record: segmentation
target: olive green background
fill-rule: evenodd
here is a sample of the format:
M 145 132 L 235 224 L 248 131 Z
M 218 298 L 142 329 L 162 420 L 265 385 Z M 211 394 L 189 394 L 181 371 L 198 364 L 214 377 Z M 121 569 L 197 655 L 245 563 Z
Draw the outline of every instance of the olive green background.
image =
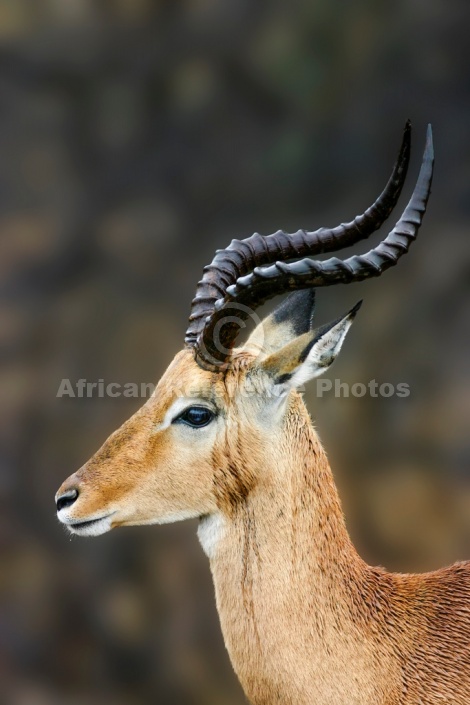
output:
M 218 624 L 208 566 L 195 535 L 196 523 L 120 530 L 94 540 L 70 539 L 56 521 L 52 496 L 63 479 L 80 466 L 141 403 L 138 399 L 57 399 L 60 379 L 118 382 L 155 382 L 182 344 L 191 297 L 204 264 L 234 237 L 335 224 L 364 210 L 380 192 L 391 170 L 407 117 L 414 124 L 412 165 L 400 206 L 404 206 L 417 174 L 427 121 L 434 123 L 436 166 L 433 194 L 420 236 L 407 257 L 379 280 L 318 292 L 318 322 L 338 316 L 362 297 L 364 305 L 330 378 L 350 383 L 372 381 L 410 384 L 409 398 L 316 398 L 312 387 L 306 398 L 334 468 L 351 533 L 364 558 L 395 570 L 428 570 L 470 555 L 470 256 L 470 6 L 466 0 L 351 1 L 145 0 L 0 0 L 0 335 L 1 339 L 0 570 L 0 700 L 8 705 L 238 705 L 245 701 L 226 656 Z

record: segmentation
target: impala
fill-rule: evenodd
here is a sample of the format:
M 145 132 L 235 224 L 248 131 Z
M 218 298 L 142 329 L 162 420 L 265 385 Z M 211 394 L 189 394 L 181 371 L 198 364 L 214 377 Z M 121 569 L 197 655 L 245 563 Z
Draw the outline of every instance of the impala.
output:
M 341 249 L 369 236 L 388 218 L 401 192 L 409 163 L 410 127 L 407 123 L 399 156 L 383 193 L 369 209 L 349 223 L 330 229 L 256 235 L 218 251 L 197 287 L 183 350 L 176 355 L 149 401 L 110 437 L 86 464 L 64 482 L 56 495 L 58 518 L 74 535 L 94 537 L 118 526 L 164 523 L 198 516 L 198 537 L 210 561 L 222 630 L 231 661 L 250 702 L 256 705 L 467 705 L 470 701 L 470 563 L 461 563 L 426 574 L 395 574 L 366 564 L 357 553 L 349 537 L 329 464 L 298 389 L 311 379 L 326 371 L 337 357 L 360 304 L 344 316 L 318 329 L 313 329 L 314 288 L 378 276 L 407 252 L 419 229 L 430 192 L 434 158 L 430 126 L 418 180 L 408 206 L 392 231 L 378 246 L 361 256 L 312 260 L 309 256 Z M 293 292 L 254 330 L 244 345 L 235 347 L 238 332 L 261 303 L 286 291 Z

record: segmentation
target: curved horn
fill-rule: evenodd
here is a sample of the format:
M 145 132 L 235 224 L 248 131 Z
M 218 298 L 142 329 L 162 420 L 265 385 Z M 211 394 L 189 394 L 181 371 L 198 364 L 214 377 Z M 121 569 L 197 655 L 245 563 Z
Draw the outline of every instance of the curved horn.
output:
M 284 259 L 291 259 L 305 255 L 330 251 L 352 244 L 366 237 L 378 228 L 389 214 L 399 196 L 409 160 L 409 123 L 407 123 L 399 157 L 386 188 L 374 205 L 351 223 L 331 230 L 321 229 L 312 233 L 299 232 L 289 236 L 282 231 L 264 238 L 256 234 L 245 241 L 234 241 L 229 248 L 218 252 L 212 264 L 205 268 L 205 275 L 199 285 L 186 338 L 186 344 L 195 347 L 197 360 L 203 367 L 216 370 L 228 359 L 242 320 L 248 319 L 249 312 L 272 297 L 285 291 L 357 281 L 380 274 L 398 261 L 399 257 L 407 251 L 421 224 L 430 192 L 434 158 L 431 127 L 428 127 L 427 140 L 419 177 L 410 202 L 394 229 L 383 242 L 363 256 L 353 256 L 343 261 L 335 258 L 320 262 L 307 258 L 291 263 L 280 261 L 269 267 L 258 266 L 272 262 L 280 253 Z M 380 217 L 370 215 L 380 201 Z
M 255 267 L 274 263 L 281 255 L 284 260 L 335 251 L 354 244 L 375 232 L 385 221 L 398 201 L 406 176 L 409 162 L 411 125 L 409 120 L 405 126 L 401 148 L 390 178 L 380 196 L 363 214 L 359 215 L 351 222 L 332 228 L 321 228 L 312 232 L 302 230 L 289 234 L 280 230 L 271 235 L 262 236 L 257 233 L 244 240 L 233 240 L 230 246 L 224 250 L 218 250 L 212 262 L 204 268 L 204 276 L 198 284 L 195 297 L 192 303 L 190 322 L 185 341 L 189 345 L 195 345 L 200 334 L 204 328 L 207 317 L 213 312 L 216 301 L 225 296 L 226 288 Z

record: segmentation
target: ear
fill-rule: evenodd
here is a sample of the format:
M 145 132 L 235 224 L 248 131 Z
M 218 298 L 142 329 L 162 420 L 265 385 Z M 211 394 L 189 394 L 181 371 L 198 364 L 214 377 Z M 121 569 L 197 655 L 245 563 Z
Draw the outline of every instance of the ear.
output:
M 287 297 L 283 301 L 273 312 L 258 325 L 250 336 L 244 347 L 253 351 L 260 352 L 266 355 L 278 350 L 296 338 L 312 329 L 315 306 L 315 290 L 311 288 L 294 292 Z
M 271 378 L 273 385 L 282 387 L 286 390 L 300 387 L 308 381 L 324 373 L 331 365 L 338 355 L 348 331 L 362 303 L 361 300 L 347 315 L 328 324 L 315 331 L 305 333 L 296 338 L 279 350 L 268 357 L 260 363 L 260 368 Z

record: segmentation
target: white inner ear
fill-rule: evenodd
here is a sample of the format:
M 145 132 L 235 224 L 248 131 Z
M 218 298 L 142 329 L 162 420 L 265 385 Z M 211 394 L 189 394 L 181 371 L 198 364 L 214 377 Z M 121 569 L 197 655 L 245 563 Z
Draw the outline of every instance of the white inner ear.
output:
M 317 377 L 322 374 L 329 368 L 336 358 L 340 351 L 348 331 L 352 324 L 353 318 L 348 315 L 323 334 L 313 345 L 304 362 L 299 365 L 290 378 L 284 384 L 286 388 L 298 388 L 310 380 Z

